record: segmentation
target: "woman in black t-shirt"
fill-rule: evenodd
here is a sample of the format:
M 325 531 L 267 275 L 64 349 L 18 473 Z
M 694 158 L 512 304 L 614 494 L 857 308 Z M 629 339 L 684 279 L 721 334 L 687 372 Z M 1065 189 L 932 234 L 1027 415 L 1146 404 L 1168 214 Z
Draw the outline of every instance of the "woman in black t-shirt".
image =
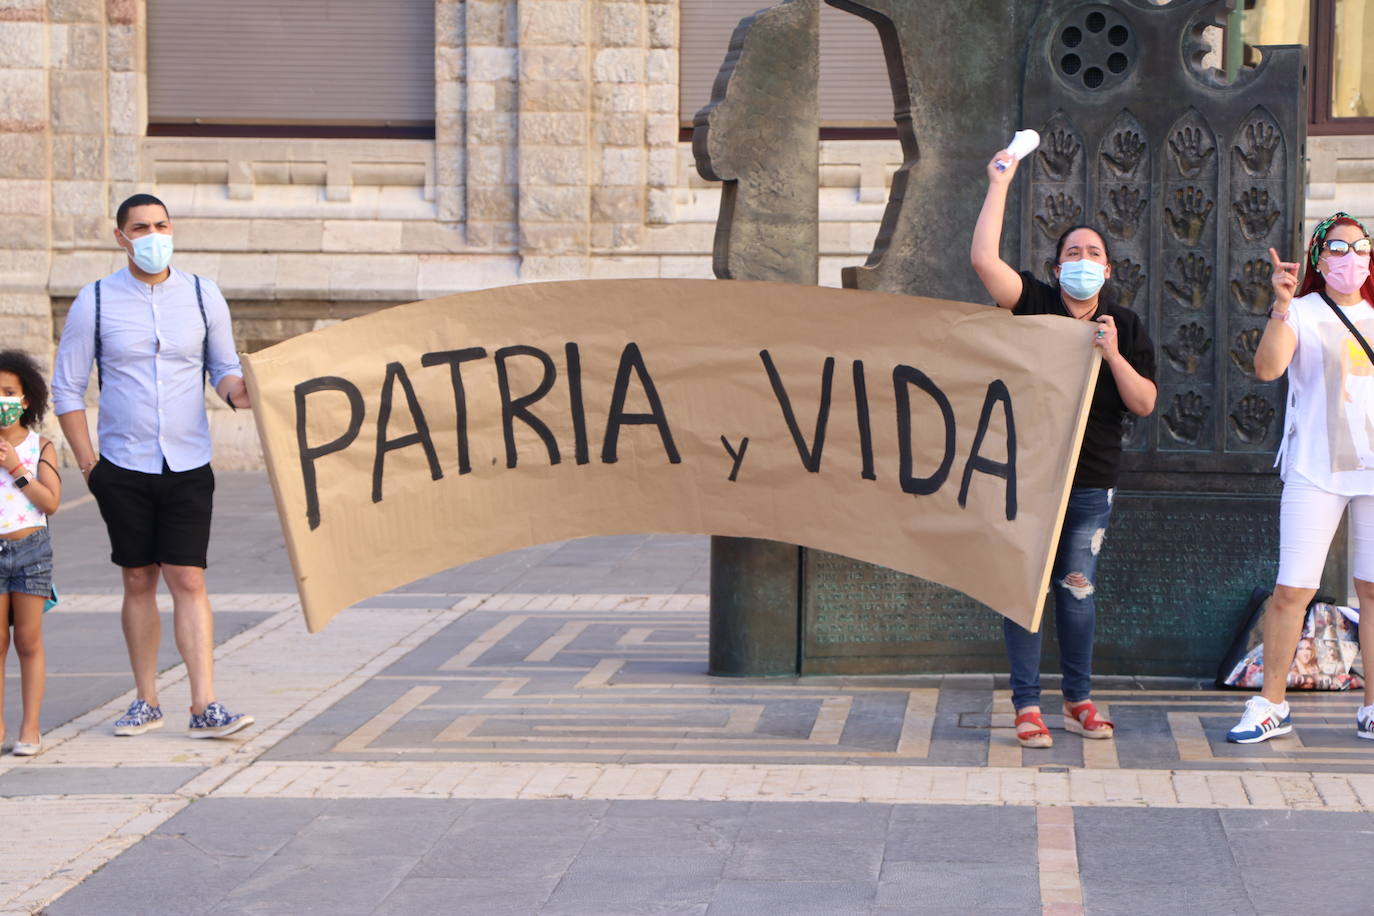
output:
M 1051 314 L 1098 324 L 1094 341 L 1107 365 L 1099 373 L 1051 577 L 1063 683 L 1065 728 L 1086 738 L 1113 738 L 1114 725 L 1100 716 L 1090 697 L 1096 563 L 1111 511 L 1119 463 L 1125 411 L 1148 416 L 1155 404 L 1153 345 L 1136 313 L 1103 303 L 1100 291 L 1112 272 L 1106 239 L 1090 226 L 1073 226 L 1060 235 L 1056 250 L 1056 283 L 1054 287 L 1008 265 L 999 254 L 1008 187 L 1018 167 L 1015 158 L 1004 149 L 987 166 L 989 188 L 972 237 L 971 265 L 998 306 L 1019 314 Z M 1041 635 L 1004 618 L 1004 638 L 1008 653 L 1017 740 L 1024 747 L 1050 747 L 1053 740 L 1042 718 L 1040 704 Z

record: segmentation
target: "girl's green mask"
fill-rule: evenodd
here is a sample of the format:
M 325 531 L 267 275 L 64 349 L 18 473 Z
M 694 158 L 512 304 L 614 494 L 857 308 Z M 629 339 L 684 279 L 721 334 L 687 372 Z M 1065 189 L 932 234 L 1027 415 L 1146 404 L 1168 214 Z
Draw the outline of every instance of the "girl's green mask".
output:
M 19 397 L 0 397 L 0 427 L 6 427 L 11 426 L 19 421 L 24 411 L 23 399 Z

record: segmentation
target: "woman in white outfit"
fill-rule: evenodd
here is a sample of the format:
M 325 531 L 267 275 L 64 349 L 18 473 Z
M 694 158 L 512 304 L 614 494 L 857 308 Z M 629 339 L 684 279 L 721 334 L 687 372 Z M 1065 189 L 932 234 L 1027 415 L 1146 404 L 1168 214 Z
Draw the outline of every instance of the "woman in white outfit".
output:
M 1277 582 L 1264 622 L 1264 678 L 1261 694 L 1248 700 L 1241 720 L 1226 736 L 1233 743 L 1256 743 L 1291 731 L 1291 717 L 1285 694 L 1287 674 L 1295 656 L 1307 606 L 1314 597 L 1332 538 L 1343 513 L 1349 505 L 1355 589 L 1362 609 L 1359 630 L 1366 680 L 1362 707 L 1357 712 L 1357 735 L 1374 740 L 1374 547 L 1374 469 L 1363 460 L 1374 403 L 1351 392 L 1371 370 L 1365 347 L 1341 318 L 1342 314 L 1367 341 L 1374 341 L 1374 282 L 1371 278 L 1371 243 L 1363 224 L 1341 211 L 1318 225 L 1310 241 L 1301 291 L 1296 299 L 1298 263 L 1282 262 L 1272 248 L 1274 301 L 1254 362 L 1257 378 L 1268 382 L 1288 372 L 1289 398 L 1280 458 L 1283 487 L 1280 515 L 1280 558 Z M 1351 405 L 1363 404 L 1363 414 L 1352 416 Z M 1348 345 L 1353 342 L 1360 356 L 1356 359 Z

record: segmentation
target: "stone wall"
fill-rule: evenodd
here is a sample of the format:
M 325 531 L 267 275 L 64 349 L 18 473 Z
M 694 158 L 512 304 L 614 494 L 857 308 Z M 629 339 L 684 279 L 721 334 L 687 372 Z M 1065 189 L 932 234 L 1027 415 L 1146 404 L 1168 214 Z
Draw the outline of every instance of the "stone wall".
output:
M 695 112 L 677 111 L 678 0 L 435 0 L 436 123 L 434 141 L 147 137 L 144 0 L 5 0 L 0 12 L 0 319 L 5 342 L 48 358 L 67 305 L 82 285 L 123 265 L 111 236 L 114 206 L 130 193 L 149 190 L 166 200 L 176 223 L 177 266 L 215 278 L 231 298 L 239 347 L 251 351 L 319 326 L 388 305 L 509 283 L 585 277 L 709 277 L 720 188 L 697 177 L 678 126 Z M 900 154 L 896 141 L 825 141 L 821 150 L 821 283 L 839 286 L 840 268 L 862 263 L 872 245 Z M 1374 165 L 1367 137 L 1311 139 L 1308 222 L 1338 208 L 1374 218 Z M 244 417 L 217 417 L 231 465 L 256 462 Z

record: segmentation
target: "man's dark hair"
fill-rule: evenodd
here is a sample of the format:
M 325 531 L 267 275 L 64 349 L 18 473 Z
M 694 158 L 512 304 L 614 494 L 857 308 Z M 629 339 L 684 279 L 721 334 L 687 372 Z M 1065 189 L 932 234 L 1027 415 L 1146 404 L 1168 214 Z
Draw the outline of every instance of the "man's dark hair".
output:
M 127 220 L 129 210 L 135 207 L 154 205 L 161 207 L 165 213 L 169 213 L 165 204 L 160 199 L 150 194 L 140 193 L 127 198 L 118 208 L 116 216 L 116 226 L 122 230 Z
M 41 421 L 47 410 L 49 393 L 43 374 L 34 360 L 26 353 L 16 350 L 0 350 L 0 372 L 11 372 L 17 376 L 28 404 L 21 416 L 20 423 L 26 428 L 32 429 Z

